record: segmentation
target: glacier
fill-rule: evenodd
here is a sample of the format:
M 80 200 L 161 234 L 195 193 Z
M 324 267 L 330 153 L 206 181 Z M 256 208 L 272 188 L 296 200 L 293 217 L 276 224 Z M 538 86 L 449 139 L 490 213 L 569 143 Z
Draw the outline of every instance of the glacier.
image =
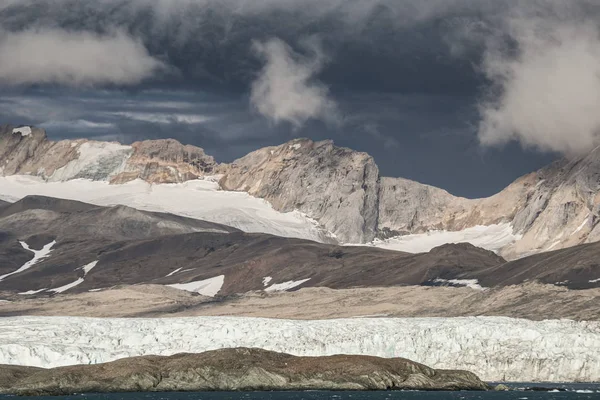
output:
M 479 247 L 496 252 L 498 252 L 505 247 L 518 241 L 522 238 L 522 235 L 513 233 L 513 228 L 511 223 L 501 223 L 496 225 L 483 226 L 479 225 L 458 231 L 431 231 L 424 233 L 404 235 L 383 240 L 377 239 L 370 243 L 372 246 L 389 250 L 402 251 L 413 253 L 418 253 L 427 252 L 436 247 L 449 243 L 458 243 L 467 242 Z
M 9 317 L 0 319 L 0 364 L 6 364 L 51 367 L 79 364 L 101 363 L 126 357 L 154 354 L 169 355 L 184 352 L 196 352 L 229 347 L 255 347 L 298 355 L 315 356 L 337 354 L 358 354 L 388 357 L 404 357 L 437 368 L 468 369 L 488 381 L 600 382 L 600 322 L 579 322 L 567 320 L 534 321 L 501 317 L 426 318 L 372 318 L 325 320 L 286 320 L 233 317 L 208 317 L 133 319 L 106 319 L 63 317 Z
M 219 223 L 237 228 L 245 232 L 273 234 L 279 236 L 306 239 L 321 242 L 335 242 L 334 238 L 315 221 L 296 211 L 285 213 L 278 212 L 265 200 L 253 197 L 245 192 L 222 191 L 219 184 L 209 178 L 205 180 L 193 180 L 178 184 L 150 184 L 139 179 L 123 184 L 111 185 L 107 182 L 78 179 L 48 182 L 38 177 L 21 175 L 0 177 L 0 200 L 15 201 L 29 195 L 40 195 L 75 200 L 103 206 L 125 205 L 141 210 L 172 213 L 178 215 Z
M 273 234 L 279 236 L 312 240 L 317 242 L 334 243 L 339 242 L 334 234 L 323 228 L 318 222 L 298 210 L 285 213 L 276 211 L 266 200 L 254 197 L 247 193 L 222 190 L 214 176 L 177 184 L 151 184 L 139 179 L 119 185 L 111 185 L 107 182 L 84 179 L 65 180 L 66 174 L 71 177 L 75 173 L 64 170 L 58 175 L 62 180 L 45 181 L 39 177 L 20 175 L 0 177 L 0 200 L 15 201 L 29 195 L 42 195 L 81 201 L 102 206 L 125 205 L 141 210 L 165 212 L 227 225 L 237 228 L 245 232 Z M 414 253 L 426 252 L 442 244 L 466 242 L 495 252 L 521 239 L 521 235 L 514 234 L 512 226 L 509 222 L 495 225 L 485 226 L 477 226 L 454 232 L 444 231 L 433 231 L 390 238 L 385 240 L 376 240 L 367 244 L 347 244 L 372 246 L 384 249 Z M 91 152 L 92 156 L 83 158 L 81 162 L 86 165 L 95 165 L 93 156 L 104 153 Z M 107 147 L 107 154 L 125 150 L 119 148 Z M 82 171 L 79 165 L 75 170 Z

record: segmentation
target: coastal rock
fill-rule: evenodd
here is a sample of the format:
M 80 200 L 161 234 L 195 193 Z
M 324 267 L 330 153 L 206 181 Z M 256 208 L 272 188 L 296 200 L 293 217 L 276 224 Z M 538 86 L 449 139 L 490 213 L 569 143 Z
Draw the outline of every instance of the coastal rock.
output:
M 150 356 L 123 359 L 105 364 L 63 367 L 46 370 L 18 368 L 11 366 L 0 366 L 0 393 L 24 395 L 66 395 L 75 393 L 104 392 L 230 391 L 315 390 L 490 390 L 475 374 L 466 371 L 436 370 L 403 358 L 388 359 L 365 356 L 342 355 L 323 357 L 300 357 L 258 349 L 235 348 L 218 350 L 197 354 L 180 354 L 168 357 Z

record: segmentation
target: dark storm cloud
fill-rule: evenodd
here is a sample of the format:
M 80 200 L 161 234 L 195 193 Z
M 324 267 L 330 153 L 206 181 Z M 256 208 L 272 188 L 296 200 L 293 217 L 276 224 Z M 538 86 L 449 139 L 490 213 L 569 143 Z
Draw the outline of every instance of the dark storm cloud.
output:
M 524 147 L 568 153 L 581 151 L 597 143 L 599 76 L 597 0 L 249 0 L 0 0 L 0 82 L 3 86 L 0 117 L 7 122 L 43 124 L 54 137 L 84 136 L 129 141 L 157 137 L 172 137 L 204 147 L 223 161 L 264 145 L 280 143 L 295 136 L 336 139 L 336 143 L 372 153 L 385 174 L 411 178 L 441 186 L 468 196 L 490 194 L 517 176 L 545 163 L 549 157 L 524 151 L 509 143 L 521 143 Z M 479 144 L 506 148 L 485 150 Z

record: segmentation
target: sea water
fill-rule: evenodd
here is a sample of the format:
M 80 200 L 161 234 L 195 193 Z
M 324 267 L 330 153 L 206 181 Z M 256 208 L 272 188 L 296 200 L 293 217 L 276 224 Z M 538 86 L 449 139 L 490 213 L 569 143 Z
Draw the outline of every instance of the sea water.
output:
M 86 394 L 52 397 L 48 396 L 34 397 L 28 397 L 0 396 L 0 400 L 42 399 L 47 400 L 156 400 L 447 400 L 568 400 L 572 399 L 595 400 L 600 399 L 600 384 L 553 385 L 545 391 L 536 391 L 526 390 L 540 385 L 511 384 L 514 390 L 505 392 L 480 392 L 458 391 L 454 392 L 394 391 L 363 392 L 355 391 L 337 392 L 315 391 L 291 392 L 212 392 L 140 393 Z M 552 391 L 554 387 L 560 391 Z

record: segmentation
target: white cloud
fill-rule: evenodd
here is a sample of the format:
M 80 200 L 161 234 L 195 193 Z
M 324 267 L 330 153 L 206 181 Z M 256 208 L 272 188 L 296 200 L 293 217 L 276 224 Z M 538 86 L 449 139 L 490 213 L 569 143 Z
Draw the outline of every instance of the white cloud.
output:
M 194 124 L 198 124 L 210 121 L 212 119 L 210 116 L 193 114 L 159 113 L 161 112 L 145 112 L 132 111 L 128 112 L 116 112 L 112 114 L 134 120 L 155 123 L 173 123 Z
M 329 96 L 329 89 L 315 78 L 322 68 L 325 61 L 324 54 L 316 41 L 306 41 L 305 45 L 308 54 L 302 55 L 296 52 L 281 40 L 274 38 L 264 42 L 254 42 L 254 48 L 258 56 L 264 59 L 265 64 L 259 76 L 252 84 L 251 102 L 258 112 L 276 123 L 286 121 L 298 127 L 310 119 L 321 119 L 327 121 L 337 121 L 337 105 Z
M 58 29 L 43 29 L 18 32 L 0 32 L 0 82 L 7 85 L 38 84 L 53 83 L 72 86 L 87 86 L 107 84 L 127 85 L 139 83 L 165 67 L 160 61 L 150 56 L 141 42 L 122 32 L 102 36 L 88 32 L 77 32 Z
M 567 19 L 515 18 L 509 21 L 507 31 L 516 44 L 516 48 L 498 41 L 489 41 L 482 72 L 495 84 L 496 95 L 481 105 L 480 111 L 482 118 L 479 131 L 479 139 L 483 145 L 500 145 L 513 140 L 519 141 L 523 146 L 574 155 L 586 151 L 600 143 L 600 34 L 596 23 L 579 19 Z

